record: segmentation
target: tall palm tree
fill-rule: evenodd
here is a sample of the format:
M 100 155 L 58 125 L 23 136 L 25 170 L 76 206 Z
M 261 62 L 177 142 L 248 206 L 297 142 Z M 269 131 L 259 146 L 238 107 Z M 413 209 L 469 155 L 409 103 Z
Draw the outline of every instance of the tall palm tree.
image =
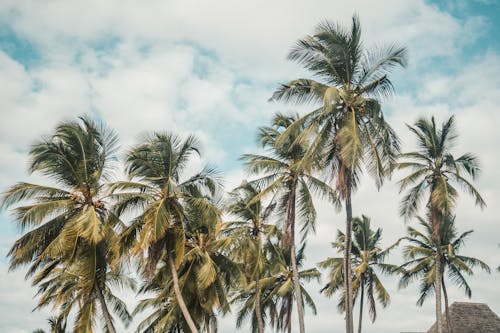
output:
M 172 134 L 164 133 L 154 133 L 129 151 L 126 161 L 128 173 L 131 180 L 114 183 L 111 189 L 115 194 L 116 203 L 115 208 L 118 215 L 138 211 L 139 215 L 135 217 L 122 234 L 123 251 L 129 251 L 142 257 L 145 276 L 151 278 L 160 263 L 165 263 L 171 277 L 176 302 L 191 331 L 198 332 L 198 327 L 192 318 L 182 294 L 178 271 L 184 259 L 186 242 L 186 205 L 194 206 L 212 216 L 218 216 L 220 212 L 207 197 L 214 195 L 219 183 L 215 170 L 206 168 L 191 177 L 183 177 L 192 154 L 199 154 L 198 142 L 192 135 L 184 140 Z
M 256 327 L 252 327 L 252 332 L 264 333 L 264 323 L 261 305 L 261 290 L 260 281 L 263 272 L 265 261 L 265 256 L 263 252 L 263 237 L 272 233 L 273 226 L 269 225 L 266 221 L 276 205 L 272 200 L 270 204 L 265 206 L 261 200 L 254 201 L 254 198 L 258 196 L 261 191 L 257 185 L 244 181 L 241 185 L 233 190 L 230 194 L 230 200 L 227 207 L 227 211 L 239 220 L 233 221 L 226 224 L 225 232 L 235 239 L 237 243 L 234 247 L 232 253 L 236 261 L 241 263 L 244 280 L 242 284 L 245 293 L 249 286 L 253 281 L 254 296 L 254 307 Z
M 441 305 L 442 301 L 441 296 L 441 259 L 440 230 L 444 217 L 452 214 L 459 193 L 455 186 L 460 186 L 475 199 L 475 203 L 482 208 L 486 205 L 484 200 L 468 178 L 474 180 L 480 171 L 476 157 L 469 153 L 464 154 L 457 158 L 451 153 L 457 137 L 453 115 L 438 129 L 433 116 L 430 120 L 421 117 L 413 126 L 408 126 L 411 132 L 417 137 L 418 147 L 417 151 L 401 154 L 400 159 L 405 160 L 397 164 L 398 168 L 403 170 L 410 169 L 410 174 L 399 181 L 400 191 L 410 188 L 400 204 L 400 214 L 406 218 L 410 218 L 416 215 L 419 207 L 425 196 L 430 214 L 434 240 L 436 244 L 436 269 L 438 273 L 435 277 L 436 309 L 436 317 L 438 332 L 442 333 Z
M 318 108 L 299 119 L 290 131 L 302 127 L 306 124 L 305 138 L 312 133 L 317 133 L 308 150 L 308 156 L 320 153 L 325 157 L 325 168 L 329 168 L 330 174 L 336 183 L 336 189 L 340 197 L 344 201 L 346 213 L 345 276 L 344 292 L 348 301 L 346 308 L 346 333 L 353 333 L 352 304 L 352 295 L 350 253 L 351 243 L 352 209 L 351 195 L 356 189 L 363 164 L 374 176 L 379 187 L 400 147 L 396 135 L 385 120 L 379 103 L 376 98 L 388 96 L 393 92 L 393 86 L 387 75 L 394 67 L 406 65 L 406 49 L 395 45 L 368 50 L 362 47 L 360 22 L 357 16 L 353 16 L 351 29 L 326 21 L 318 25 L 313 35 L 300 39 L 288 55 L 288 59 L 295 61 L 313 73 L 320 80 L 300 78 L 281 85 L 272 96 L 272 100 L 303 104 L 314 103 Z
M 24 230 L 30 230 L 17 240 L 9 252 L 11 270 L 23 265 L 30 265 L 27 278 L 36 274 L 35 284 L 41 283 L 47 278 L 57 278 L 65 271 L 72 271 L 78 278 L 74 283 L 81 302 L 71 303 L 71 308 L 78 308 L 75 329 L 81 332 L 92 332 L 92 327 L 95 320 L 96 301 L 100 306 L 106 329 L 110 332 L 115 332 L 113 319 L 108 309 L 105 294 L 108 273 L 119 270 L 120 257 L 116 246 L 118 230 L 122 227 L 121 223 L 109 210 L 104 189 L 105 184 L 110 180 L 111 162 L 117 147 L 117 137 L 114 132 L 86 117 L 82 117 L 77 121 L 69 121 L 60 123 L 53 134 L 44 138 L 32 146 L 29 153 L 31 159 L 29 169 L 31 173 L 38 172 L 50 179 L 53 186 L 25 183 L 18 183 L 3 193 L 2 206 L 9 207 L 14 205 L 14 220 Z M 53 304 L 57 306 L 64 304 L 64 300 Z
M 397 266 L 392 265 L 385 262 L 391 250 L 399 244 L 398 241 L 384 250 L 380 246 L 382 231 L 379 227 L 375 232 L 370 226 L 370 219 L 362 214 L 362 218 L 353 218 L 353 225 L 352 266 L 352 275 L 354 299 L 359 299 L 359 313 L 358 332 L 361 333 L 362 329 L 363 309 L 365 297 L 368 302 L 371 322 L 374 322 L 377 316 L 376 305 L 376 298 L 384 308 L 390 303 L 390 296 L 379 277 L 377 271 L 384 273 L 390 273 L 394 272 Z M 330 281 L 321 290 L 325 295 L 330 296 L 341 290 L 344 284 L 344 271 L 343 258 L 328 258 L 318 264 L 322 269 L 330 269 L 329 277 Z M 336 242 L 331 245 L 340 252 L 343 252 L 345 244 L 345 235 L 340 231 L 338 231 Z M 340 311 L 346 311 L 346 303 L 345 294 L 340 298 L 338 306 Z
M 412 227 L 408 227 L 407 232 L 408 236 L 404 238 L 409 242 L 402 251 L 407 262 L 402 265 L 399 270 L 402 274 L 400 281 L 399 286 L 404 288 L 414 281 L 420 281 L 420 295 L 416 305 L 421 306 L 430 294 L 436 290 L 435 285 L 436 281 L 435 277 L 438 268 L 436 262 L 437 244 L 434 237 L 434 231 L 429 215 L 427 221 L 419 217 L 420 224 L 424 230 L 423 232 Z M 465 278 L 464 273 L 472 276 L 474 268 L 478 267 L 489 273 L 491 269 L 484 262 L 476 258 L 465 256 L 459 253 L 467 237 L 474 231 L 470 230 L 458 235 L 455 224 L 455 217 L 444 217 L 440 230 L 441 263 L 439 266 L 441 279 L 440 283 L 442 287 L 445 304 L 445 309 L 448 332 L 451 333 L 452 329 L 450 322 L 447 291 L 443 274 L 447 271 L 449 280 L 459 287 L 464 289 L 465 294 L 470 298 L 472 293 L 471 289 Z
M 262 186 L 264 190 L 253 200 L 257 200 L 269 193 L 279 193 L 278 208 L 284 217 L 283 236 L 283 245 L 290 250 L 291 265 L 293 274 L 293 281 L 295 289 L 300 332 L 305 333 L 304 316 L 301 300 L 301 291 L 296 260 L 295 230 L 297 215 L 303 223 L 301 230 L 304 240 L 308 232 L 315 230 L 316 213 L 313 203 L 311 190 L 335 202 L 336 196 L 328 185 L 312 174 L 318 161 L 313 154 L 306 161 L 306 142 L 299 142 L 295 139 L 300 135 L 303 128 L 297 127 L 293 132 L 289 131 L 290 135 L 286 143 L 278 146 L 276 143 L 278 139 L 297 119 L 299 115 L 289 116 L 281 114 L 276 114 L 270 127 L 260 127 L 259 132 L 259 138 L 262 145 L 267 151 L 268 155 L 246 154 L 242 157 L 250 171 L 256 174 L 263 175 L 253 182 Z

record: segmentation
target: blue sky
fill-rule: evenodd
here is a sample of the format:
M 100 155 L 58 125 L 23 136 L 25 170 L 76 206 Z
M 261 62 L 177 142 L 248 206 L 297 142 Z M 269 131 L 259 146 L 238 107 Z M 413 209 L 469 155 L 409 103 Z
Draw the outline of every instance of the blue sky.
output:
M 17 181 L 45 182 L 40 175 L 29 176 L 26 170 L 28 146 L 62 120 L 89 113 L 104 121 L 119 133 L 124 152 L 143 132 L 157 130 L 196 134 L 204 146 L 202 159 L 196 162 L 193 169 L 208 163 L 224 172 L 228 189 L 247 177 L 237 158 L 243 153 L 256 151 L 255 136 L 257 127 L 265 125 L 275 111 L 302 112 L 307 109 L 267 102 L 278 83 L 310 74 L 284 58 L 296 40 L 312 31 L 323 18 L 348 24 L 353 13 L 359 13 L 367 48 L 392 41 L 408 46 L 410 61 L 408 68 L 392 73 L 397 95 L 382 103 L 389 120 L 401 136 L 406 148 L 411 149 L 413 142 L 404 126 L 420 116 L 434 115 L 441 120 L 455 113 L 460 134 L 458 152 L 473 151 L 482 161 L 483 173 L 477 184 L 489 206 L 482 212 L 466 197 L 459 202 L 457 216 L 461 231 L 476 229 L 465 249 L 494 266 L 500 265 L 500 224 L 499 220 L 500 178 L 498 150 L 500 135 L 495 125 L 500 123 L 500 13 L 499 2 L 491 0 L 459 1 L 389 0 L 379 1 L 230 1 L 150 1 L 147 5 L 133 1 L 25 1 L 5 0 L 0 3 L 0 156 L 0 191 Z M 22 281 L 23 271 L 7 273 L 6 253 L 19 234 L 6 212 L 0 212 L 0 312 L 0 332 L 29 332 L 43 325 L 48 311 L 30 313 L 35 303 L 29 282 Z M 393 305 L 381 312 L 375 324 L 366 326 L 367 333 L 425 330 L 432 322 L 432 304 L 416 309 L 415 289 L 397 290 L 395 280 L 388 279 Z M 405 226 L 397 215 L 398 191 L 393 181 L 376 194 L 373 182 L 366 178 L 354 199 L 355 215 L 366 214 L 383 229 L 387 245 L 403 234 Z M 309 241 L 308 262 L 312 266 L 330 252 L 329 243 L 342 225 L 343 215 L 336 216 L 327 205 L 320 203 L 319 233 Z M 334 308 L 335 301 L 316 294 L 320 285 L 311 285 L 319 310 L 319 316 L 308 316 L 306 323 L 312 332 L 320 333 L 343 328 L 342 317 Z M 470 278 L 474 301 L 486 302 L 500 314 L 499 273 L 479 274 Z M 232 319 L 228 318 L 222 323 L 222 332 L 232 331 Z M 464 300 L 461 291 L 451 290 L 453 299 Z M 391 320 L 396 316 L 403 319 L 396 324 Z M 132 303 L 135 296 L 127 294 Z

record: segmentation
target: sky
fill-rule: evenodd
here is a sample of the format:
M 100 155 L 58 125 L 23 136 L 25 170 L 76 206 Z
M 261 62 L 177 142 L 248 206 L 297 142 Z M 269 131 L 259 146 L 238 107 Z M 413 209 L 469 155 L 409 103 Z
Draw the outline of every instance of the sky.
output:
M 492 267 L 500 266 L 500 158 L 498 154 L 500 114 L 500 2 L 495 0 L 424 1 L 420 0 L 342 1 L 310 0 L 240 1 L 230 0 L 208 1 L 183 0 L 147 1 L 117 0 L 59 1 L 2 0 L 0 9 L 0 192 L 17 181 L 47 182 L 40 174 L 28 175 L 27 168 L 29 145 L 53 130 L 57 123 L 87 114 L 103 121 L 120 135 L 121 155 L 147 131 L 170 131 L 180 135 L 195 134 L 202 143 L 202 158 L 194 163 L 193 170 L 207 164 L 217 167 L 225 176 L 227 190 L 231 189 L 248 176 L 238 158 L 244 153 L 258 151 L 255 137 L 258 126 L 267 125 L 274 112 L 305 112 L 307 108 L 268 102 L 270 96 L 279 83 L 311 75 L 298 65 L 286 60 L 287 53 L 297 40 L 312 32 L 319 21 L 328 20 L 348 25 L 354 12 L 360 16 L 364 45 L 367 49 L 393 42 L 408 47 L 409 66 L 390 74 L 397 94 L 381 102 L 388 121 L 400 135 L 405 152 L 416 146 L 405 124 L 412 124 L 417 118 L 435 116 L 440 122 L 455 114 L 459 137 L 456 153 L 474 152 L 481 161 L 482 173 L 476 183 L 488 206 L 482 211 L 465 194 L 458 200 L 456 221 L 460 232 L 474 229 L 463 250 L 465 254 L 482 259 Z M 8 333 L 32 332 L 36 328 L 44 328 L 51 309 L 33 312 L 35 291 L 24 277 L 23 269 L 8 273 L 7 251 L 21 234 L 6 211 L 0 211 L 0 331 Z M 403 235 L 407 226 L 398 215 L 398 204 L 401 198 L 396 182 L 403 174 L 396 174 L 378 192 L 372 179 L 364 177 L 353 199 L 354 215 L 369 215 L 373 226 L 383 228 L 383 245 L 389 245 Z M 433 322 L 433 303 L 431 299 L 422 307 L 416 307 L 417 293 L 416 286 L 398 291 L 396 278 L 385 277 L 384 282 L 393 300 L 387 309 L 379 309 L 376 323 L 365 323 L 363 331 L 373 333 L 427 330 Z M 336 256 L 329 244 L 344 223 L 344 215 L 335 211 L 326 203 L 317 201 L 319 215 L 317 233 L 308 240 L 306 267 L 313 267 L 328 256 Z M 307 285 L 317 303 L 318 315 L 306 314 L 306 327 L 309 332 L 321 333 L 344 330 L 343 316 L 336 311 L 336 299 L 329 299 L 319 294 L 322 283 Z M 471 301 L 486 303 L 500 315 L 500 272 L 478 272 L 468 278 L 473 292 Z M 234 317 L 228 316 L 220 322 L 220 332 L 234 332 Z M 450 300 L 467 301 L 463 291 L 450 286 Z M 124 297 L 133 304 L 136 296 L 124 291 Z M 397 253 L 389 259 L 400 264 L 402 258 Z M 134 324 L 127 329 L 119 327 L 121 332 L 134 332 Z

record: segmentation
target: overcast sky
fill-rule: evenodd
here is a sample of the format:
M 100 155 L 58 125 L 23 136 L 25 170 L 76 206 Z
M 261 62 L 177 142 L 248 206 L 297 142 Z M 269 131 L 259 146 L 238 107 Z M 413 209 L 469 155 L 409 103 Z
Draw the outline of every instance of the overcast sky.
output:
M 466 195 L 459 200 L 456 220 L 460 232 L 475 229 L 462 252 L 483 259 L 492 267 L 500 266 L 500 161 L 498 145 L 500 141 L 500 6 L 497 0 L 424 1 L 420 0 L 346 1 L 229 0 L 207 1 L 183 0 L 148 1 L 115 0 L 59 1 L 33 1 L 1 0 L 0 10 L 0 191 L 17 181 L 44 182 L 41 176 L 27 174 L 27 151 L 30 144 L 51 131 L 58 122 L 86 114 L 102 120 L 118 132 L 124 150 L 136 141 L 142 132 L 157 130 L 196 134 L 203 144 L 203 159 L 196 164 L 213 164 L 225 173 L 228 190 L 247 176 L 237 158 L 243 153 L 256 151 L 255 134 L 258 126 L 266 125 L 274 112 L 304 111 L 290 106 L 267 102 L 278 83 L 309 75 L 297 65 L 286 60 L 286 54 L 296 40 L 312 32 L 316 24 L 325 19 L 348 24 L 353 13 L 359 13 L 364 43 L 367 48 L 391 42 L 408 46 L 410 63 L 407 69 L 396 71 L 392 77 L 397 95 L 382 104 L 389 121 L 402 138 L 405 150 L 411 150 L 415 143 L 404 125 L 413 123 L 419 116 L 435 115 L 440 122 L 455 113 L 460 137 L 456 152 L 474 152 L 480 159 L 483 172 L 476 184 L 489 206 L 481 212 Z M 30 282 L 23 279 L 24 271 L 8 272 L 7 251 L 20 234 L 9 218 L 8 212 L 0 212 L 0 332 L 29 332 L 44 326 L 51 309 L 31 313 L 36 303 Z M 416 307 L 417 293 L 415 287 L 398 291 L 395 278 L 385 278 L 384 282 L 391 293 L 392 303 L 386 310 L 379 309 L 377 322 L 365 324 L 365 332 L 380 333 L 427 330 L 433 322 L 432 298 L 422 308 Z M 383 227 L 383 244 L 387 245 L 403 235 L 406 226 L 396 213 L 400 196 L 393 180 L 377 192 L 372 180 L 366 178 L 353 198 L 354 215 L 370 215 L 374 227 Z M 318 202 L 320 212 L 317 235 L 310 238 L 307 249 L 308 267 L 334 254 L 329 246 L 338 228 L 343 228 L 344 215 L 333 211 L 327 204 Z M 307 313 L 306 326 L 309 332 L 341 332 L 344 327 L 343 317 L 335 308 L 336 300 L 319 295 L 320 284 L 311 284 L 309 288 L 318 306 L 318 316 Z M 500 315 L 500 273 L 478 273 L 468 279 L 473 291 L 472 301 L 486 303 Z M 220 332 L 234 331 L 234 319 L 229 317 L 222 320 Z M 462 291 L 450 286 L 451 301 L 467 300 Z M 401 264 L 401 258 L 395 254 L 390 260 Z M 133 326 L 123 332 L 134 332 Z M 125 296 L 132 302 L 134 295 Z

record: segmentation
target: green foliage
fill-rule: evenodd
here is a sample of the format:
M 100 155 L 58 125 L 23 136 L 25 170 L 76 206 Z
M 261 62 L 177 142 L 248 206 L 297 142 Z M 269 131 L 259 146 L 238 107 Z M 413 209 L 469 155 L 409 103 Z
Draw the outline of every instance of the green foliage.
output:
M 107 275 L 120 273 L 120 258 L 118 252 L 118 232 L 122 223 L 110 212 L 104 189 L 111 172 L 111 165 L 117 145 L 117 137 L 115 133 L 91 120 L 87 117 L 82 117 L 77 121 L 63 122 L 56 127 L 54 134 L 46 137 L 32 146 L 29 153 L 30 159 L 29 172 L 38 172 L 50 179 L 55 185 L 51 186 L 23 183 L 18 183 L 9 188 L 2 195 L 2 207 L 13 207 L 13 219 L 26 233 L 14 243 L 8 254 L 11 269 L 16 269 L 21 266 L 29 265 L 27 278 L 31 277 L 34 285 L 38 287 L 39 302 L 37 308 L 51 305 L 60 312 L 58 320 L 66 320 L 71 310 L 76 310 L 75 329 L 82 332 L 92 332 L 98 310 L 97 303 L 100 303 L 102 315 L 110 319 L 105 325 L 110 330 L 114 330 L 104 299 L 99 297 L 104 293 L 111 299 L 116 299 L 108 288 Z M 131 321 L 124 306 L 116 312 L 126 323 Z
M 395 133 L 385 121 L 377 98 L 389 96 L 393 91 L 393 86 L 387 76 L 395 66 L 406 66 L 406 49 L 395 45 L 371 50 L 363 49 L 361 41 L 361 30 L 358 16 L 353 16 L 351 30 L 327 21 L 318 25 L 314 34 L 299 40 L 287 57 L 300 64 L 310 71 L 319 81 L 302 78 L 280 85 L 270 100 L 290 102 L 301 104 L 313 103 L 321 106 L 298 120 L 297 125 L 292 127 L 287 134 L 291 134 L 293 128 L 302 126 L 308 129 L 307 134 L 315 133 L 315 137 L 308 149 L 308 156 L 321 155 L 332 170 L 332 174 L 340 178 L 347 176 L 351 177 L 347 185 L 345 178 L 337 180 L 337 188 L 340 193 L 345 195 L 345 186 L 355 187 L 362 162 L 375 177 L 378 185 L 382 184 L 383 178 L 387 175 L 399 149 L 399 142 Z M 282 144 L 288 135 L 284 135 L 277 143 Z M 348 171 L 346 176 L 344 168 Z
M 477 158 L 470 153 L 466 153 L 455 159 L 451 152 L 457 137 L 454 121 L 454 117 L 451 117 L 438 128 L 433 117 L 429 120 L 422 118 L 417 121 L 414 126 L 408 126 L 411 132 L 417 137 L 418 147 L 417 151 L 401 154 L 399 158 L 405 160 L 397 164 L 397 169 L 410 170 L 410 174 L 398 182 L 401 191 L 410 188 L 400 204 L 400 214 L 406 218 L 410 218 L 416 215 L 426 193 L 430 204 L 444 215 L 452 214 L 459 191 L 454 187 L 457 185 L 474 198 L 477 205 L 485 208 L 485 202 L 479 193 L 474 187 L 467 176 L 474 180 L 478 175 L 480 170 Z
M 387 290 L 380 280 L 378 272 L 389 274 L 393 274 L 397 266 L 386 263 L 387 256 L 399 243 L 399 241 L 385 249 L 380 248 L 380 243 L 382 236 L 382 230 L 379 228 L 375 230 L 371 229 L 370 219 L 363 215 L 362 217 L 353 219 L 352 268 L 352 276 L 354 296 L 355 301 L 364 301 L 361 297 L 366 297 L 372 322 L 376 320 L 376 300 L 385 308 L 390 302 L 390 296 Z M 341 292 L 344 284 L 344 263 L 343 258 L 337 257 L 330 257 L 318 264 L 319 268 L 329 269 L 329 281 L 320 291 L 330 297 L 337 293 Z M 335 242 L 332 243 L 332 247 L 340 253 L 344 252 L 345 236 L 339 229 Z M 338 307 L 339 311 L 345 311 L 345 297 L 343 293 L 339 298 Z
M 424 229 L 421 231 L 412 227 L 407 228 L 407 235 L 404 239 L 408 241 L 408 245 L 404 247 L 403 252 L 404 256 L 407 261 L 399 269 L 401 276 L 399 284 L 399 288 L 405 288 L 412 282 L 420 282 L 419 289 L 420 295 L 417 301 L 417 305 L 422 306 L 426 298 L 434 293 L 436 268 L 436 243 L 433 236 L 433 231 L 429 216 L 426 220 L 419 217 L 420 225 Z M 440 234 L 440 238 L 442 257 L 442 276 L 447 272 L 448 280 L 463 290 L 470 299 L 472 291 L 466 279 L 466 275 L 471 276 L 475 267 L 477 267 L 489 273 L 491 268 L 479 259 L 462 255 L 460 252 L 467 238 L 474 231 L 470 230 L 459 235 L 455 225 L 455 217 L 444 218 Z M 445 282 L 443 278 L 442 282 L 443 286 Z
M 292 281 L 292 271 L 290 253 L 288 249 L 283 247 L 280 233 L 277 233 L 267 241 L 263 249 L 265 258 L 265 263 L 259 279 L 260 291 L 262 299 L 263 316 L 266 324 L 269 324 L 279 332 L 288 332 L 291 328 L 292 314 L 293 304 L 296 303 L 294 285 Z M 257 332 L 257 320 L 254 305 L 256 296 L 255 281 L 250 281 L 241 291 L 237 293 L 234 302 L 242 305 L 237 314 L 237 327 L 241 327 L 246 320 L 250 319 L 251 323 L 251 332 Z M 302 299 L 301 301 L 303 305 L 308 305 L 314 314 L 316 314 L 316 308 L 313 299 L 304 287 L 303 282 L 308 282 L 314 280 L 319 280 L 320 274 L 315 268 L 311 269 L 299 270 L 299 276 Z M 304 262 L 304 246 L 297 252 L 297 265 L 299 269 L 301 268 Z

